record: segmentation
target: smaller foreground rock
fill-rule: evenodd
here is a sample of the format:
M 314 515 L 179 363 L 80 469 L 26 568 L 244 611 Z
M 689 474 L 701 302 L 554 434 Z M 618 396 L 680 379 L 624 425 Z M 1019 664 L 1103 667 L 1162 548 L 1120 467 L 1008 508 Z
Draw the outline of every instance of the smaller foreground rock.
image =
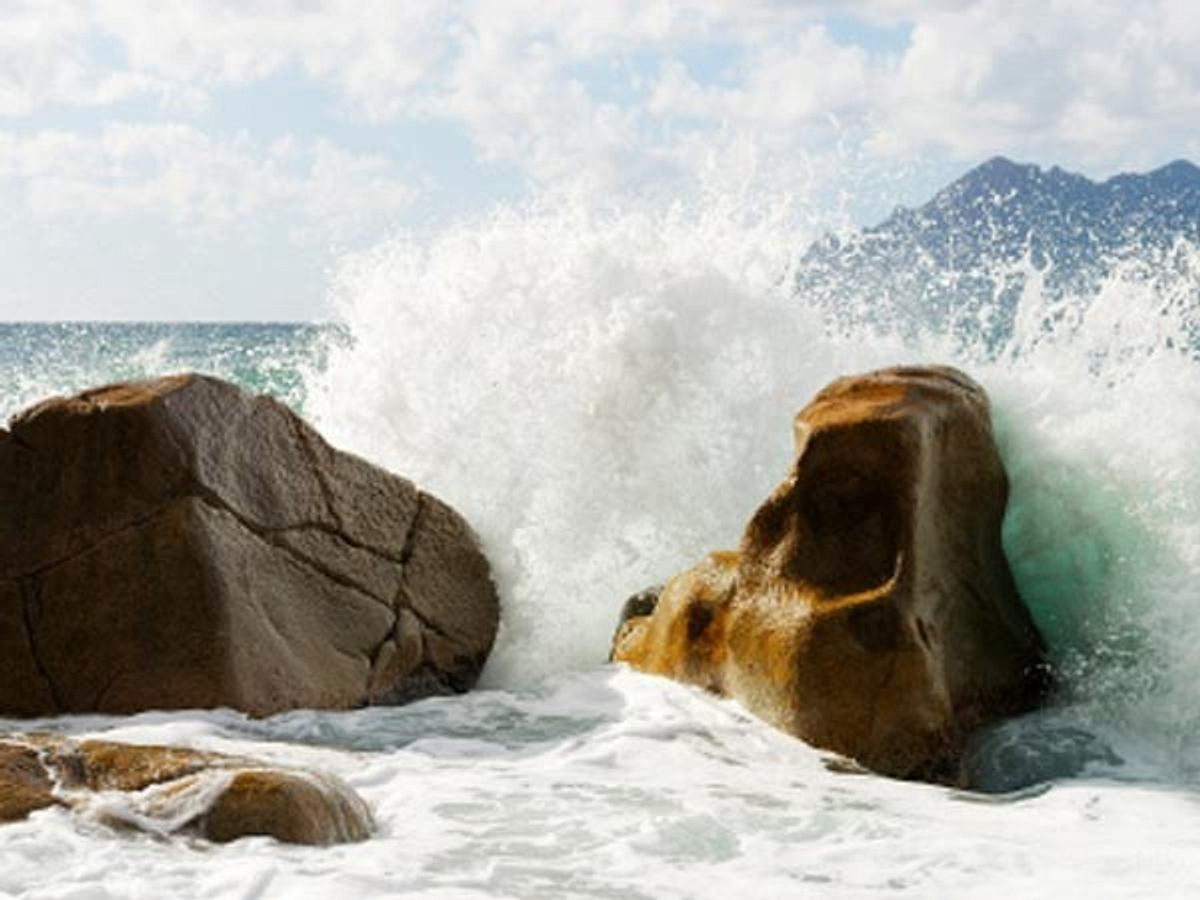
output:
M 905 368 L 840 379 L 822 391 L 795 418 L 796 461 L 790 475 L 754 514 L 736 552 L 719 552 L 669 582 L 656 599 L 640 595 L 627 604 L 613 647 L 612 658 L 738 699 L 755 714 L 814 745 L 844 754 L 885 775 L 954 781 L 966 735 L 977 726 L 1039 705 L 1049 685 L 1042 640 L 1015 587 L 1001 544 L 1000 532 L 1007 496 L 1007 480 L 992 436 L 988 401 L 982 389 L 961 372 L 946 368 Z
M 53 785 L 48 772 L 40 761 L 37 748 L 24 744 L 0 742 L 0 823 L 23 819 L 33 811 L 59 804 L 52 791 Z
M 129 713 L 154 708 L 231 707 L 259 716 L 295 708 L 349 708 L 371 703 L 393 703 L 472 687 L 493 643 L 499 605 L 486 560 L 469 525 L 447 505 L 403 479 L 334 449 L 284 405 L 212 378 L 186 375 L 102 388 L 46 402 L 17 416 L 0 435 L 0 716 L 30 716 L 84 712 Z
M 219 843 L 261 834 L 288 843 L 322 845 L 362 840 L 368 837 L 373 827 L 368 806 L 345 783 L 327 774 L 266 766 L 252 760 L 170 747 L 129 745 L 104 741 L 75 742 L 59 736 L 41 734 L 0 739 L 0 822 L 16 821 L 41 808 L 59 806 L 114 827 L 166 833 L 194 834 Z

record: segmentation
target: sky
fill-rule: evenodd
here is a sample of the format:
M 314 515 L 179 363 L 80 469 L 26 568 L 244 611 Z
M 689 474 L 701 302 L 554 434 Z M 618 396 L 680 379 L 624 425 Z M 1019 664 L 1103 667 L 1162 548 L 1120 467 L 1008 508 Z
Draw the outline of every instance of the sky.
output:
M 329 317 L 329 273 L 339 257 L 396 233 L 426 233 L 507 206 L 580 196 L 604 203 L 703 202 L 706 196 L 738 191 L 805 198 L 834 224 L 872 224 L 899 204 L 914 205 L 970 167 L 996 154 L 1102 177 L 1200 155 L 1200 5 L 1191 0 L 843 0 L 455 0 L 0 0 L 0 320 L 297 320 Z

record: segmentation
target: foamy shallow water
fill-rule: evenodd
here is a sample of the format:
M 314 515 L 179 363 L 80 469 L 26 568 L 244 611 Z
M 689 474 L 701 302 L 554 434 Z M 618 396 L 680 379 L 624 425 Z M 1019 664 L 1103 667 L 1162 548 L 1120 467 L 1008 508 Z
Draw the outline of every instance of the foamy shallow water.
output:
M 258 722 L 230 712 L 146 714 L 126 719 L 72 718 L 35 724 L 120 740 L 179 744 L 322 768 L 342 776 L 370 802 L 378 821 L 378 835 L 360 844 L 312 850 L 251 838 L 220 847 L 189 840 L 122 835 L 55 809 L 0 830 L 0 891 L 6 896 L 61 898 L 263 897 L 608 898 L 953 896 L 1179 896 L 1200 887 L 1194 852 L 1200 841 L 1200 798 L 1194 792 L 1123 780 L 1120 766 L 1018 795 L 988 796 L 827 770 L 822 754 L 749 718 L 734 705 L 679 685 L 614 666 L 553 677 L 534 690 L 482 692 L 396 708 L 337 713 L 293 713 Z

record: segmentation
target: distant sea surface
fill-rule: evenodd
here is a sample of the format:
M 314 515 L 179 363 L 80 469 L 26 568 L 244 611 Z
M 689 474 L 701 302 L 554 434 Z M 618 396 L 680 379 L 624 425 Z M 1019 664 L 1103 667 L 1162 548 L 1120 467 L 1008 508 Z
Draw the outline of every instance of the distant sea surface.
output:
M 253 392 L 267 392 L 302 410 L 306 394 L 306 379 L 323 367 L 330 344 L 346 338 L 345 330 L 332 325 L 305 323 L 160 323 L 64 322 L 56 323 L 0 323 L 0 416 L 6 417 L 26 405 L 54 394 L 71 392 L 113 381 L 152 377 L 168 371 L 201 371 L 223 377 Z

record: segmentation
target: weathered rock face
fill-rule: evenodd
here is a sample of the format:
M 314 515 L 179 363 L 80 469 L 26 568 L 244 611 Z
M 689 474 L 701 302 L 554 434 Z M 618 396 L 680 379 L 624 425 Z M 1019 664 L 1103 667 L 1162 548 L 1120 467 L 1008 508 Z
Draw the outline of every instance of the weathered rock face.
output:
M 650 615 L 630 615 L 615 636 L 613 658 L 733 697 L 767 721 L 815 745 L 837 751 L 885 774 L 941 780 L 950 778 L 967 732 L 984 722 L 1036 706 L 1049 686 L 1042 641 L 1017 592 L 1002 549 L 1000 530 L 1007 497 L 1007 480 L 993 440 L 987 399 L 982 389 L 962 373 L 946 368 L 906 368 L 841 379 L 821 391 L 795 418 L 797 458 L 792 472 L 750 519 L 738 552 L 718 553 L 667 583 Z
M 321 845 L 366 839 L 373 828 L 368 806 L 342 781 L 326 774 L 266 766 L 247 759 L 169 747 L 128 745 L 104 741 L 75 742 L 56 735 L 39 734 L 0 739 L 0 822 L 19 820 L 37 809 L 55 805 L 114 827 L 196 835 L 220 843 L 251 835 L 266 835 L 288 843 Z
M 344 708 L 462 690 L 473 684 L 494 640 L 499 607 L 487 563 L 470 528 L 453 510 L 408 482 L 332 448 L 285 406 L 206 376 L 178 376 L 142 383 L 110 386 L 33 407 L 0 431 L 0 715 L 28 716 L 52 713 L 230 706 L 259 716 L 293 708 Z

